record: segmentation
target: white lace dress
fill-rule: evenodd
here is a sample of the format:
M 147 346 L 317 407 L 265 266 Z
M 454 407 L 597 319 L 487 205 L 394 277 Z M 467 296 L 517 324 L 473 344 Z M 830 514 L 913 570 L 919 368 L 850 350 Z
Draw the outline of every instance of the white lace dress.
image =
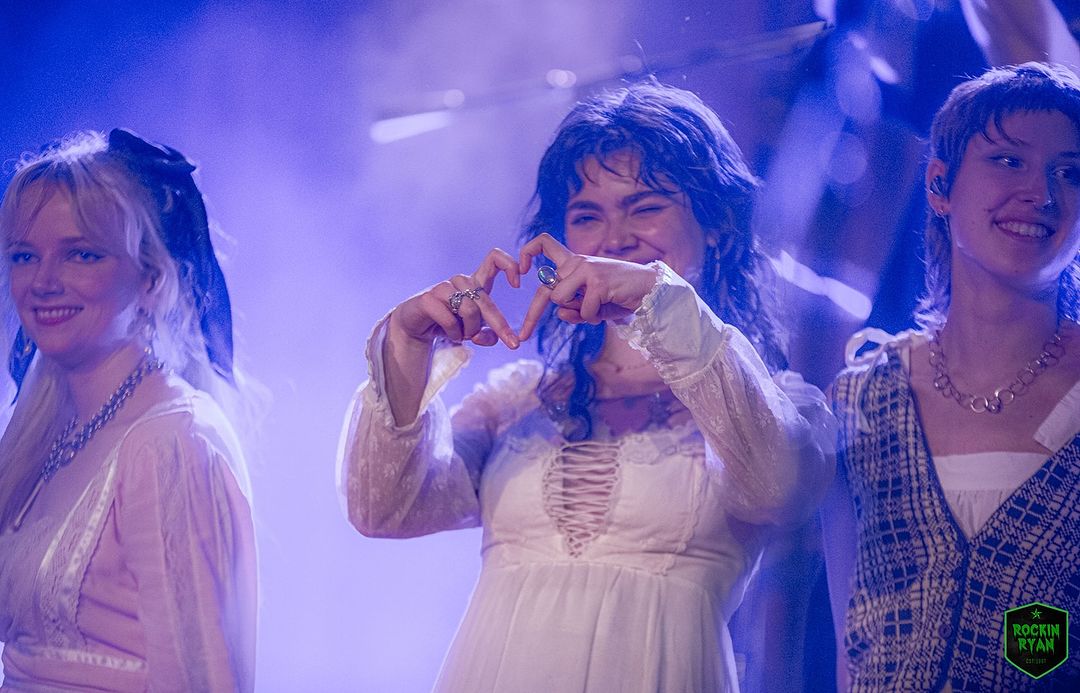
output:
M 341 483 L 353 525 L 369 536 L 405 537 L 483 524 L 483 563 L 479 581 L 436 684 L 437 690 L 470 692 L 675 691 L 738 690 L 726 621 L 738 605 L 764 545 L 766 526 L 799 519 L 813 510 L 830 478 L 831 463 L 822 452 L 836 430 L 819 391 L 789 372 L 773 380 L 743 335 L 718 320 L 684 281 L 660 264 L 658 283 L 628 327 L 620 328 L 646 354 L 694 417 L 686 425 L 569 444 L 540 406 L 535 390 L 542 368 L 524 360 L 494 371 L 449 418 L 436 393 L 468 358 L 460 347 L 438 351 L 418 421 L 397 428 L 383 394 L 381 362 L 382 325 L 377 327 L 368 348 L 371 380 L 359 389 L 346 421 L 341 450 Z
M 205 393 L 192 393 L 154 406 L 126 431 L 69 513 L 39 516 L 14 533 L 0 534 L 0 638 L 4 641 L 2 691 L 251 691 L 253 686 L 256 593 L 254 539 L 241 452 L 232 429 L 216 404 Z M 60 472 L 49 484 L 63 484 L 72 478 Z

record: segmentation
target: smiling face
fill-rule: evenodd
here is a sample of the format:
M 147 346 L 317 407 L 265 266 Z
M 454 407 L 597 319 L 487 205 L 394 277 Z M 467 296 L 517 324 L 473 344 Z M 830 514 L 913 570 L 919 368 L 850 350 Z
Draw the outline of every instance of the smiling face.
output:
M 643 264 L 660 259 L 688 281 L 695 281 L 702 265 L 704 253 L 704 232 L 694 216 L 685 193 L 649 187 L 639 179 L 639 158 L 629 151 L 621 151 L 606 157 L 606 168 L 594 157 L 587 158 L 580 167 L 583 184 L 581 189 L 569 199 L 565 215 L 566 245 L 575 253 L 629 261 Z
M 71 201 L 64 192 L 53 192 L 34 214 L 24 232 L 8 241 L 5 254 L 12 298 L 22 326 L 44 355 L 69 370 L 92 368 L 117 350 L 134 342 L 131 329 L 144 282 L 134 261 L 119 247 L 110 247 L 101 240 L 89 238 L 79 227 Z
M 954 290 L 963 284 L 976 290 L 985 281 L 997 281 L 1028 291 L 1043 291 L 1055 286 L 1064 270 L 1074 259 L 1080 247 L 1080 136 L 1072 121 L 1059 111 L 1020 111 L 1002 118 L 1000 132 L 992 123 L 987 129 L 987 137 L 976 135 L 969 141 L 947 197 L 931 193 L 930 204 L 947 215 L 952 245 L 952 278 Z M 941 161 L 933 160 L 927 170 L 927 182 L 947 173 Z

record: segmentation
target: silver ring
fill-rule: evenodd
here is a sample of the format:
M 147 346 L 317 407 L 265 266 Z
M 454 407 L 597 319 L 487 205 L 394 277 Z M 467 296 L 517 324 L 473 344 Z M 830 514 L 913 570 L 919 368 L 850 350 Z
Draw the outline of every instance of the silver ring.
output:
M 560 278 L 555 268 L 549 265 L 542 265 L 536 271 L 537 277 L 539 281 L 550 289 L 554 289 L 559 282 Z
M 447 301 L 449 307 L 452 313 L 456 316 L 460 315 L 460 308 L 465 298 L 475 301 L 479 298 L 480 294 L 485 291 L 482 285 L 474 288 L 456 291 L 451 294 Z
M 451 311 L 455 316 L 459 315 L 460 306 L 467 295 L 465 291 L 455 291 L 448 299 L 448 305 Z

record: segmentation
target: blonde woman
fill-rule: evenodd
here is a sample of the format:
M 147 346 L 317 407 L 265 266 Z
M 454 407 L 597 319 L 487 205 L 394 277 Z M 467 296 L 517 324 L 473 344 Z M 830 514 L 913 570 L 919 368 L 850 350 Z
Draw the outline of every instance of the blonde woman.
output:
M 4 690 L 248 691 L 253 689 L 255 605 L 255 552 L 243 457 L 230 423 L 216 402 L 234 399 L 230 307 L 225 283 L 212 249 L 202 197 L 192 178 L 193 166 L 175 150 L 150 143 L 125 130 L 113 130 L 107 137 L 94 133 L 78 135 L 21 164 L 0 206 L 0 240 L 4 245 L 2 302 L 12 320 L 11 375 L 18 392 L 13 414 L 0 443 L 0 633 L 3 642 Z

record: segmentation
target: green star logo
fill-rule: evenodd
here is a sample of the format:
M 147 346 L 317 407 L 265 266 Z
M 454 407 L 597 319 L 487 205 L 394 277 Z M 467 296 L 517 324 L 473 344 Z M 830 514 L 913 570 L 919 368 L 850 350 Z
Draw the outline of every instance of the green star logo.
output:
M 1069 615 L 1066 610 L 1041 602 L 1032 602 L 1004 611 L 1004 654 L 1006 661 L 1032 678 L 1039 679 L 1063 664 L 1069 656 Z

